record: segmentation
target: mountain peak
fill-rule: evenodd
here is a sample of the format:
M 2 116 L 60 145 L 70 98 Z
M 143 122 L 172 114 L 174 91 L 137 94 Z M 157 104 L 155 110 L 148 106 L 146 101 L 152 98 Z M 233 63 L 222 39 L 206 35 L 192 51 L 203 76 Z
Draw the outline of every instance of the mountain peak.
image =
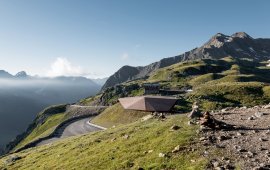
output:
M 214 35 L 204 46 L 206 48 L 211 48 L 213 46 L 219 48 L 224 45 L 225 42 L 231 41 L 231 37 L 221 33 L 218 33 Z
M 254 39 L 252 37 L 245 32 L 237 32 L 233 34 L 232 37 L 245 38 Z
M 104 90 L 108 87 L 111 87 L 117 84 L 128 81 L 147 77 L 157 69 L 169 66 L 179 62 L 190 60 L 204 59 L 208 58 L 215 59 L 219 59 L 230 56 L 234 58 L 247 58 L 261 61 L 270 59 L 270 39 L 261 38 L 256 40 L 244 32 L 236 32 L 230 36 L 220 33 L 218 33 L 211 37 L 212 38 L 200 47 L 194 49 L 177 56 L 165 58 L 153 63 L 143 67 L 135 67 L 125 66 L 120 69 L 114 74 L 108 78 L 102 89 Z
M 22 71 L 18 72 L 15 76 L 15 77 L 22 78 L 28 77 L 27 73 L 25 71 Z
M 0 70 L 0 78 L 10 78 L 13 76 L 11 74 L 4 70 Z

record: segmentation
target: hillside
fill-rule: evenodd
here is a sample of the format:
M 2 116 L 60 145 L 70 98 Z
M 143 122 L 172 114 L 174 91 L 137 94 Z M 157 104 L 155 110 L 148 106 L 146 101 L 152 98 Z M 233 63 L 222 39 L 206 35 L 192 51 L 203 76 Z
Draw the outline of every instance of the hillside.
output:
M 66 139 L 52 144 L 39 147 L 28 150 L 5 157 L 0 160 L 0 167 L 10 169 L 44 169 L 71 169 L 75 168 L 86 169 L 136 169 L 140 168 L 147 169 L 159 169 L 163 168 L 172 169 L 185 169 L 189 168 L 194 169 L 201 169 L 207 165 L 208 159 L 200 156 L 203 151 L 202 148 L 198 148 L 194 145 L 198 140 L 198 136 L 196 133 L 197 126 L 188 126 L 186 117 L 177 115 L 169 117 L 163 121 L 153 119 L 143 122 L 139 121 L 125 126 L 120 126 L 103 131 Z M 174 125 L 182 127 L 178 130 L 173 130 L 169 129 Z M 10 157 L 17 157 L 16 162 L 9 162 Z M 172 152 L 176 146 L 180 150 Z M 195 152 L 187 152 L 194 147 Z M 190 160 L 196 160 L 194 162 Z
M 118 125 L 131 123 L 138 120 L 144 116 L 148 115 L 149 114 L 148 112 L 138 111 L 128 110 L 124 110 L 122 106 L 118 103 L 106 109 L 91 121 L 92 123 L 105 127 L 109 127 L 116 126 Z
M 173 65 L 179 62 L 195 60 L 200 59 L 220 59 L 225 57 L 230 56 L 234 58 L 244 58 L 255 59 L 261 61 L 270 59 L 270 39 L 266 39 L 258 38 L 260 39 L 255 39 L 243 32 L 239 32 L 230 36 L 219 33 L 215 35 L 207 42 L 200 47 L 184 53 L 180 55 L 163 59 L 159 61 L 146 66 L 140 67 L 125 66 L 121 68 L 115 73 L 111 76 L 108 79 L 102 88 L 104 90 L 109 87 L 113 87 L 113 86 L 127 81 L 146 78 L 152 73 L 158 69 Z
M 108 128 L 107 130 L 59 140 L 48 145 L 38 146 L 2 157 L 2 168 L 13 169 L 39 168 L 68 169 L 75 168 L 75 165 L 85 169 L 89 168 L 100 169 L 201 169 L 217 167 L 221 164 L 232 169 L 245 166 L 242 157 L 230 150 L 233 146 L 219 140 L 223 134 L 228 135 L 222 131 L 216 131 L 218 135 L 212 141 L 213 131 L 206 132 L 187 118 L 185 114 L 178 114 L 190 112 L 192 103 L 197 102 L 201 111 L 212 111 L 217 119 L 233 125 L 233 127 L 243 127 L 242 123 L 233 119 L 236 118 L 240 120 L 238 113 L 247 121 L 257 119 L 253 115 L 261 111 L 268 116 L 268 110 L 261 106 L 270 102 L 270 90 L 269 43 L 268 39 L 255 39 L 244 33 L 237 33 L 230 36 L 219 34 L 215 35 L 209 42 L 187 54 L 185 59 L 175 63 L 170 61 L 176 61 L 177 57 L 158 67 L 150 67 L 154 69 L 140 67 L 134 68 L 126 65 L 117 75 L 124 75 L 124 79 L 111 86 L 107 87 L 96 96 L 85 98 L 75 104 L 80 108 L 98 106 L 105 109 L 94 110 L 95 116 L 90 122 Z M 144 94 L 143 83 L 159 83 L 161 88 L 160 95 L 166 92 L 173 92 L 178 101 L 172 111 L 166 115 L 165 119 L 150 116 L 147 112 L 124 110 L 118 102 L 119 97 L 139 96 Z M 85 110 L 71 109 L 65 105 L 61 105 L 62 110 L 58 110 L 59 105 L 46 109 L 38 115 L 30 129 L 17 141 L 12 146 L 13 151 L 26 145 L 30 142 L 51 133 L 56 126 L 67 120 L 82 114 L 88 114 L 93 111 Z M 258 122 L 248 124 L 245 130 L 253 130 Z M 230 135 L 236 137 L 231 139 L 240 139 L 236 133 L 241 129 L 235 129 Z M 142 69 L 148 69 L 147 75 L 142 73 Z M 132 75 L 126 70 L 132 69 Z M 227 147 L 219 146 L 220 142 Z M 145 75 L 133 78 L 137 75 Z M 264 126 L 262 130 L 268 130 Z M 216 166 L 215 162 L 221 163 Z M 245 113 L 249 114 L 248 119 Z M 55 157 L 59 158 L 56 162 Z
M 244 58 L 234 58 L 229 56 L 219 59 L 201 59 L 190 61 L 181 62 L 170 66 L 159 69 L 151 73 L 148 78 L 133 80 L 108 88 L 99 95 L 94 98 L 85 99 L 84 102 L 88 101 L 88 104 L 112 105 L 116 103 L 119 97 L 134 96 L 143 94 L 143 89 L 142 85 L 145 83 L 158 83 L 161 85 L 161 89 L 170 90 L 177 90 L 182 93 L 178 95 L 179 101 L 175 109 L 184 112 L 189 111 L 193 102 L 198 101 L 202 106 L 202 110 L 213 110 L 231 106 L 252 106 L 260 104 L 266 104 L 270 102 L 269 90 L 270 76 L 270 69 L 268 60 L 263 61 L 254 59 Z M 187 92 L 188 88 L 192 92 Z
M 28 127 L 26 131 L 16 137 L 16 139 L 12 141 L 7 145 L 5 149 L 6 151 L 4 152 L 16 151 L 22 148 L 28 144 L 32 142 L 36 141 L 40 138 L 46 137 L 53 133 L 57 126 L 63 123 L 73 119 L 82 117 L 83 118 L 102 112 L 105 108 L 93 107 L 77 107 L 73 105 L 61 104 L 63 105 L 59 105 L 51 106 L 47 108 L 40 112 L 37 116 Z

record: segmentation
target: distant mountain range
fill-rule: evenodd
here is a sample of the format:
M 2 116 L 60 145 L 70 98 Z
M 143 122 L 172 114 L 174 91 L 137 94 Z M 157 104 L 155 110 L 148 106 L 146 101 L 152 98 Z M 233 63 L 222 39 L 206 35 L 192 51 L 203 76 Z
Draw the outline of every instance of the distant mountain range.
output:
M 79 78 L 82 79 L 86 79 L 92 81 L 92 83 L 94 83 L 98 85 L 102 85 L 101 86 L 106 82 L 108 78 L 103 78 L 89 79 L 84 77 L 80 77 L 76 76 L 77 77 L 67 76 L 60 76 L 52 78 L 44 77 L 32 76 L 28 75 L 25 71 L 21 71 L 17 73 L 14 75 L 13 75 L 8 72 L 4 70 L 0 70 L 0 79 L 12 79 L 23 78 L 27 79 L 25 78 L 32 79 L 48 79 L 46 80 L 51 79 L 51 80 L 58 79 L 62 79 L 62 80 L 64 79 L 69 80 L 67 79 L 72 79 L 76 78 L 75 79 Z
M 258 60 L 265 60 L 270 59 L 270 39 L 266 39 L 262 38 L 255 39 L 250 36 L 244 32 L 238 32 L 230 36 L 219 33 L 215 35 L 207 42 L 200 47 L 184 53 L 180 55 L 163 59 L 157 62 L 155 62 L 146 66 L 133 67 L 131 66 L 124 66 L 111 76 L 108 79 L 102 88 L 104 90 L 109 87 L 128 81 L 147 77 L 154 71 L 160 68 L 163 68 L 183 61 L 199 59 L 219 59 L 224 57 L 231 56 L 237 58 L 250 58 Z
M 83 98 L 95 95 L 100 91 L 102 85 L 107 79 L 88 79 L 84 77 L 68 77 L 60 76 L 62 77 L 49 78 L 32 76 L 28 75 L 24 70 L 20 72 L 15 75 L 13 75 L 4 70 L 0 70 L 0 117 L 1 115 L 0 124 L 0 149 L 5 144 L 14 138 L 20 133 L 21 133 L 26 129 L 28 124 L 33 120 L 37 113 L 46 107 L 50 105 L 64 103 L 72 103 L 77 101 Z

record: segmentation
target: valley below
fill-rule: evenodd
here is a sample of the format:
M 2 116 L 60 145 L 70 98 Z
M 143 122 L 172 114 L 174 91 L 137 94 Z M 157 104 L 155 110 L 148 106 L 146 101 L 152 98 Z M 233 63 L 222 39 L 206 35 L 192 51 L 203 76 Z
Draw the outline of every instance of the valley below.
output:
M 71 78 L 65 77 L 52 79 L 36 78 L 26 77 L 22 78 L 10 77 L 8 78 L 0 78 L 1 87 L 0 88 L 0 132 L 1 136 L 0 141 L 0 152 L 4 149 L 5 145 L 16 138 L 16 136 L 20 134 L 26 130 L 28 126 L 34 119 L 39 112 L 45 108 L 51 105 L 63 103 L 72 103 L 89 96 L 94 95 L 100 90 L 100 86 L 89 80 L 82 78 Z

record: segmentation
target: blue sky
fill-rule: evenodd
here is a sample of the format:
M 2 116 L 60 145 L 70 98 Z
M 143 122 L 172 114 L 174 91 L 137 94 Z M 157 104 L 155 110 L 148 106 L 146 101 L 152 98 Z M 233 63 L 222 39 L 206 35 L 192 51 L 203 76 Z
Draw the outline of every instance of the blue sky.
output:
M 230 35 L 235 32 L 244 31 L 255 38 L 261 37 L 270 38 L 270 0 L 228 0 L 224 1 L 212 0 L 0 0 L 0 69 L 4 69 L 14 74 L 19 71 L 24 70 L 32 75 L 37 74 L 44 76 L 71 75 L 85 75 L 89 77 L 104 77 L 112 74 L 125 64 L 134 66 L 145 65 L 163 58 L 177 55 L 201 45 L 216 33 L 221 32 Z

